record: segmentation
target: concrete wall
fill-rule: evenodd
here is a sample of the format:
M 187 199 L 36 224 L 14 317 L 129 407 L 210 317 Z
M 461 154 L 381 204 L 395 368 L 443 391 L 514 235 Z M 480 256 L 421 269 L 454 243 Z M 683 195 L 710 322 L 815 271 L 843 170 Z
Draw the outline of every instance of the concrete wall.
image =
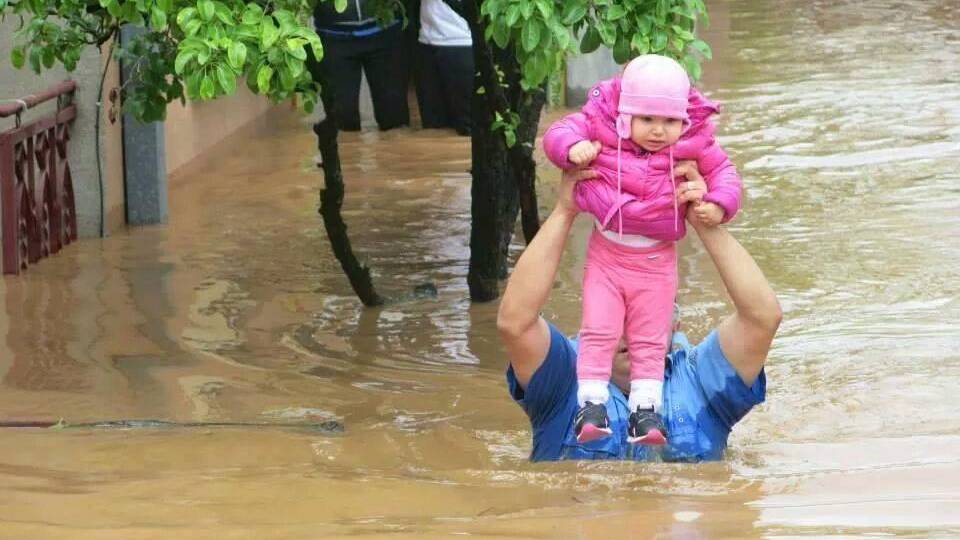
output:
M 614 62 L 611 51 L 605 47 L 601 47 L 592 53 L 575 55 L 567 57 L 567 70 L 565 98 L 567 107 L 577 107 L 585 103 L 587 91 L 598 81 L 608 78 L 614 75 L 620 70 L 620 66 Z
M 249 122 L 268 111 L 273 105 L 267 98 L 251 93 L 243 81 L 239 81 L 236 95 L 208 102 L 181 104 L 177 102 L 170 104 L 167 111 L 167 118 L 164 125 L 167 175 L 174 174 L 176 170 Z M 290 106 L 282 104 L 278 106 Z
M 0 99 L 16 98 L 42 90 L 69 77 L 78 82 L 75 98 L 79 113 L 72 128 L 68 154 L 74 182 L 79 230 L 82 236 L 98 236 L 100 231 L 100 189 L 98 183 L 95 133 L 96 93 L 104 60 L 100 52 L 91 46 L 85 50 L 75 72 L 68 73 L 58 65 L 38 76 L 27 68 L 15 70 L 9 61 L 16 21 L 12 17 L 0 23 Z M 108 110 L 104 107 L 101 124 L 101 156 L 103 169 L 106 233 L 111 232 L 122 226 L 124 219 L 122 173 L 122 151 L 120 123 L 111 124 L 108 119 Z M 55 102 L 49 102 L 27 112 L 23 117 L 25 122 L 55 110 Z M 117 70 L 114 64 L 109 72 L 105 85 L 105 94 L 117 84 Z M 14 118 L 0 119 L 0 131 L 14 126 Z

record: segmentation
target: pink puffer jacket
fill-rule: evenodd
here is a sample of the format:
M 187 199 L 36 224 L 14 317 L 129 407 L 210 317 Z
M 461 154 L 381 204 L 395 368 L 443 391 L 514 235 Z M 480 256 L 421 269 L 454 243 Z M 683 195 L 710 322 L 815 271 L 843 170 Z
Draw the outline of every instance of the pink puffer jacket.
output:
M 602 145 L 601 151 L 590 167 L 598 173 L 598 178 L 579 181 L 575 189 L 575 199 L 580 208 L 594 215 L 607 230 L 620 231 L 625 234 L 637 234 L 658 240 L 677 241 L 685 235 L 685 205 L 676 206 L 675 183 L 684 179 L 672 179 L 672 163 L 679 160 L 695 160 L 708 186 L 708 192 L 704 200 L 715 203 L 725 211 L 724 222 L 731 220 L 741 206 L 741 181 L 734 165 L 714 137 L 715 128 L 709 117 L 719 111 L 718 105 L 708 100 L 694 87 L 690 88 L 688 104 L 689 124 L 675 144 L 651 154 L 628 139 L 620 140 L 622 150 L 618 151 L 618 139 L 615 128 L 620 88 L 620 77 L 598 82 L 588 93 L 588 100 L 579 113 L 570 114 L 550 126 L 543 138 L 544 149 L 548 158 L 561 169 L 569 169 L 575 166 L 567 159 L 571 145 L 583 140 L 599 140 Z M 618 153 L 621 172 L 621 185 L 618 191 Z

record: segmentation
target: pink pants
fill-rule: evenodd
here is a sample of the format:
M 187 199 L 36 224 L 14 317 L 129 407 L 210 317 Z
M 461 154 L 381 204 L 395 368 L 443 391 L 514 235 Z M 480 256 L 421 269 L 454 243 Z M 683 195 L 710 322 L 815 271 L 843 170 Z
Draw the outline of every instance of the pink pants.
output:
M 674 242 L 666 242 L 647 248 L 631 247 L 618 244 L 594 231 L 589 241 L 583 280 L 583 309 L 579 343 L 577 374 L 579 380 L 610 380 L 614 355 L 617 351 L 621 336 L 625 334 L 630 364 L 630 380 L 643 379 L 663 380 L 664 362 L 677 286 L 676 247 Z

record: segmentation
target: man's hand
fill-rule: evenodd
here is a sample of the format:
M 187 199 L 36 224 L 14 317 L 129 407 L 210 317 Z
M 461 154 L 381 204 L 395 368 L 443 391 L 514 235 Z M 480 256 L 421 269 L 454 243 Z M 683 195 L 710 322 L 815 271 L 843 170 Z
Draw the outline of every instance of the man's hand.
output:
M 674 169 L 674 174 L 675 178 L 686 178 L 686 180 L 681 182 L 677 185 L 677 192 L 676 194 L 679 204 L 690 203 L 699 203 L 707 192 L 707 185 L 699 171 L 696 162 L 691 160 L 685 160 L 677 163 Z
M 601 150 L 601 142 L 585 140 L 577 143 L 570 147 L 568 154 L 568 160 L 575 165 L 579 166 L 583 166 L 587 165 L 595 159 Z
M 562 173 L 556 205 L 556 210 L 574 216 L 579 213 L 580 209 L 577 205 L 574 198 L 574 189 L 576 182 L 596 177 L 596 173 L 592 169 L 586 168 L 579 168 L 575 169 L 565 170 Z
M 724 210 L 719 206 L 714 203 L 708 202 L 695 203 L 692 211 L 696 220 L 708 227 L 715 227 L 721 223 L 725 214 Z

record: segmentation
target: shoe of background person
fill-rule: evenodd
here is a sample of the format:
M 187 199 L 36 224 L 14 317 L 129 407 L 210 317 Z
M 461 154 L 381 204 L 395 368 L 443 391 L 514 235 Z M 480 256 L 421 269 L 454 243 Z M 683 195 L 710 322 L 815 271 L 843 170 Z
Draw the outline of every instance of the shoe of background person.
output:
M 607 415 L 606 408 L 603 404 L 596 404 L 588 401 L 584 406 L 579 409 L 575 417 L 575 429 L 578 443 L 584 443 L 604 437 L 609 436 L 612 432 L 609 426 L 609 420 Z
M 628 421 L 628 443 L 633 444 L 656 445 L 664 445 L 667 441 L 667 433 L 661 415 L 656 413 L 652 407 L 645 409 L 638 407 L 636 411 L 630 414 Z

